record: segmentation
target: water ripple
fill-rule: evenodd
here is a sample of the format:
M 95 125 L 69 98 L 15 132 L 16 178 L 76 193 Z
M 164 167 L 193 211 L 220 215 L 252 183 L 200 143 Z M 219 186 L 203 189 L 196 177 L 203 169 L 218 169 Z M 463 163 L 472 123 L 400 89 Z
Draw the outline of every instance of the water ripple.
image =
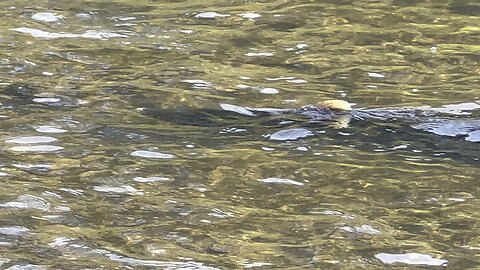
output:
M 64 129 L 63 129 L 53 126 L 38 126 L 40 127 L 36 127 L 35 130 L 40 133 L 53 133 L 51 134 L 60 133 L 64 133 L 68 131 Z
M 267 183 L 280 184 L 295 185 L 299 186 L 303 186 L 304 184 L 300 182 L 294 180 L 281 178 L 267 178 L 263 179 L 258 179 L 259 182 Z
M 115 187 L 111 186 L 101 185 L 103 186 L 94 186 L 93 188 L 95 191 L 109 193 L 122 193 L 140 195 L 144 193 L 142 192 L 141 192 L 133 187 L 128 185 L 116 186 Z
M 433 258 L 429 255 L 417 253 L 393 254 L 387 253 L 380 253 L 375 255 L 375 257 L 383 262 L 383 263 L 388 264 L 400 263 L 412 265 L 420 265 L 439 266 L 443 266 L 447 264 L 447 260 Z
M 18 28 L 14 28 L 10 30 L 20 33 L 28 34 L 36 38 L 52 39 L 65 38 L 76 38 L 95 39 L 104 40 L 102 39 L 117 38 L 127 38 L 128 36 L 124 34 L 115 33 L 113 32 L 103 31 L 89 30 L 82 34 L 64 33 L 58 33 L 50 32 L 32 28 L 24 27 L 20 27 Z
M 57 141 L 57 139 L 52 137 L 42 136 L 27 136 L 25 137 L 21 137 L 9 139 L 4 142 L 8 143 L 25 144 L 47 143 Z
M 33 146 L 16 146 L 9 148 L 10 151 L 17 152 L 37 152 L 41 153 L 56 152 L 64 149 L 63 147 L 50 145 L 35 145 Z
M 28 228 L 20 226 L 12 226 L 10 227 L 0 227 L 0 234 L 7 235 L 16 236 L 20 236 L 30 231 Z
M 35 209 L 46 211 L 50 210 L 51 207 L 50 203 L 49 203 L 42 198 L 36 196 L 30 195 L 22 195 L 18 196 L 17 201 L 8 202 L 0 204 L 0 207 L 14 208 Z
M 132 156 L 148 158 L 159 159 L 170 159 L 175 157 L 174 155 L 170 154 L 166 154 L 158 152 L 148 151 L 135 151 L 130 154 Z
M 32 19 L 37 21 L 49 23 L 56 22 L 64 18 L 64 16 L 55 14 L 56 13 L 44 12 L 39 12 L 41 13 L 36 13 L 31 16 Z
M 225 17 L 229 17 L 231 15 L 226 14 L 222 14 L 214 12 L 203 12 L 195 15 L 196 18 L 205 19 L 212 19 Z

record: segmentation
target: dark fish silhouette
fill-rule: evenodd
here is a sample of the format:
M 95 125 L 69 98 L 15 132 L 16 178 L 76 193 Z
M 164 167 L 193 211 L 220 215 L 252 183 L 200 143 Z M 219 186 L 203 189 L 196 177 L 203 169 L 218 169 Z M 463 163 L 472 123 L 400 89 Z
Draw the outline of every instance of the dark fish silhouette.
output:
M 338 128 L 347 128 L 352 120 L 365 121 L 372 124 L 391 123 L 401 123 L 414 129 L 442 136 L 453 137 L 462 137 L 471 142 L 480 142 L 480 119 L 472 118 L 472 112 L 480 108 L 480 104 L 474 103 L 465 103 L 455 104 L 434 108 L 428 106 L 418 107 L 365 109 L 353 109 L 350 103 L 340 100 L 327 100 L 317 104 L 296 109 L 256 108 L 243 107 L 229 104 L 220 104 L 220 108 L 214 109 L 193 109 L 189 108 L 159 109 L 146 108 L 143 112 L 148 115 L 166 121 L 184 125 L 211 127 L 219 127 L 233 125 L 241 126 L 260 121 L 264 126 L 276 126 L 289 121 L 293 123 L 304 122 L 329 125 Z

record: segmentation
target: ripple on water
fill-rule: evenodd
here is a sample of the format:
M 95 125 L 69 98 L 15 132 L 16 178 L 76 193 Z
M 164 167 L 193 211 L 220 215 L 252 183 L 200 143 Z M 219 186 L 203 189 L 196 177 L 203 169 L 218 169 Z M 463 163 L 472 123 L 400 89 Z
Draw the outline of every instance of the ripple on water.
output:
M 10 151 L 19 152 L 37 152 L 41 153 L 50 152 L 54 152 L 59 151 L 64 149 L 63 147 L 50 145 L 34 145 L 32 146 L 17 146 L 9 148 Z
M 76 18 L 82 20 L 88 20 L 92 19 L 92 15 L 87 13 L 79 13 L 75 15 Z
M 108 259 L 108 260 L 127 265 L 131 267 L 141 268 L 146 267 L 150 268 L 154 267 L 162 269 L 188 269 L 211 270 L 217 270 L 218 268 L 211 267 L 194 261 L 190 259 L 184 262 L 180 261 L 169 261 L 149 260 L 127 257 L 117 254 L 105 249 L 93 248 L 83 243 L 84 242 L 74 238 L 65 237 L 61 236 L 54 239 L 49 243 L 49 247 L 57 249 L 62 252 L 66 251 L 70 254 L 75 254 L 76 257 L 85 258 L 92 255 L 98 256 L 102 256 Z
M 478 135 L 477 131 L 480 130 L 480 120 L 458 120 L 446 120 L 431 122 L 422 123 L 411 125 L 412 128 L 432 133 L 437 135 L 454 137 L 457 136 L 469 135 L 473 136 L 468 140 L 473 140 L 477 139 Z
M 151 177 L 137 177 L 133 178 L 134 181 L 142 183 L 146 183 L 157 182 L 161 181 L 162 182 L 166 181 L 170 181 L 170 179 L 166 177 L 153 176 Z
M 473 102 L 466 102 L 468 103 L 451 104 L 445 105 L 439 108 L 426 108 L 436 112 L 454 115 L 460 115 L 458 116 L 465 115 L 469 115 L 473 114 L 469 111 L 472 111 L 480 109 L 480 104 Z
M 480 142 L 480 130 L 475 130 L 477 131 L 474 131 L 468 134 L 468 136 L 464 139 L 471 142 Z
M 380 73 L 373 72 L 369 72 L 366 74 L 370 77 L 377 78 L 383 78 L 386 76 Z
M 207 89 L 212 87 L 213 85 L 212 83 L 207 81 L 195 79 L 184 79 L 186 80 L 182 80 L 181 82 L 190 84 L 193 88 L 200 89 Z
M 39 13 L 33 14 L 31 17 L 32 19 L 37 21 L 49 23 L 56 22 L 63 18 L 63 16 L 62 15 L 58 15 L 54 13 L 46 12 L 41 12 Z
M 57 103 L 61 101 L 61 99 L 57 98 L 34 98 L 32 101 L 36 103 Z
M 175 156 L 171 154 L 167 154 L 158 152 L 148 151 L 135 151 L 130 154 L 131 156 L 148 158 L 159 159 L 167 159 L 174 158 Z
M 280 184 L 295 185 L 299 186 L 303 186 L 304 184 L 300 182 L 293 180 L 281 178 L 267 178 L 263 179 L 258 179 L 259 182 L 267 183 Z
M 291 129 L 281 130 L 270 135 L 269 138 L 272 140 L 282 141 L 289 140 L 296 140 L 302 138 L 308 137 L 314 135 L 314 133 L 307 129 L 301 128 L 295 128 Z
M 212 19 L 225 17 L 229 17 L 231 15 L 225 14 L 221 14 L 214 12 L 203 12 L 195 15 L 196 18 L 205 19 Z
M 433 258 L 429 255 L 417 253 L 395 254 L 385 253 L 380 253 L 375 255 L 376 258 L 380 260 L 384 263 L 387 264 L 402 263 L 412 265 L 419 265 L 440 266 L 445 265 L 448 261 L 446 260 Z
M 261 17 L 261 15 L 257 13 L 253 12 L 245 12 L 247 13 L 242 13 L 238 15 L 241 17 L 242 17 L 246 19 L 253 20 L 257 18 Z
M 65 38 L 75 38 L 98 39 L 121 38 L 127 38 L 127 35 L 110 32 L 104 31 L 89 30 L 82 34 L 64 33 L 58 33 L 50 32 L 32 28 L 24 27 L 14 28 L 10 30 L 20 33 L 28 34 L 36 38 L 52 39 Z
M 141 192 L 135 188 L 129 185 L 113 186 L 109 186 L 104 185 L 100 186 L 94 186 L 93 188 L 95 191 L 109 193 L 117 193 L 134 194 L 138 195 L 139 194 L 143 194 L 143 192 Z
M 255 114 L 251 111 L 244 107 L 234 105 L 230 104 L 223 104 L 223 103 L 219 105 L 223 110 L 237 113 L 248 116 L 255 116 Z
M 250 53 L 246 53 L 245 56 L 252 57 L 269 57 L 274 55 L 273 53 L 269 52 L 248 52 Z
M 260 90 L 260 93 L 265 94 L 277 94 L 280 92 L 277 89 L 273 88 L 264 88 Z
M 0 204 L 0 207 L 11 208 L 33 209 L 41 210 L 44 211 L 48 211 L 50 208 L 50 203 L 49 203 L 42 198 L 36 196 L 30 195 L 19 195 L 16 201 L 8 202 Z
M 21 226 L 12 226 L 10 227 L 0 227 L 0 234 L 5 235 L 16 236 L 20 236 L 30 231 L 28 228 Z
M 296 78 L 294 77 L 270 77 L 272 78 L 266 77 L 268 78 L 264 78 L 268 81 L 273 81 L 288 80 L 292 80 Z
M 55 167 L 54 166 L 50 164 L 25 164 L 13 163 L 12 166 L 19 169 L 27 170 L 31 170 L 46 171 L 50 170 Z
M 359 226 L 343 226 L 339 228 L 342 231 L 350 233 L 366 234 L 371 235 L 377 235 L 381 233 L 380 231 L 376 229 L 369 225 L 363 225 Z
M 4 258 L 0 258 L 0 267 L 4 265 L 2 264 L 8 263 L 12 260 Z M 11 246 L 11 244 L 7 242 L 0 242 L 0 245 L 3 246 Z M 12 267 L 9 268 L 12 269 Z
M 34 129 L 40 133 L 64 133 L 68 131 L 54 126 L 40 126 Z
M 298 84 L 301 84 L 309 82 L 303 79 L 293 79 L 291 80 L 287 80 L 287 82 Z
M 14 265 L 8 268 L 8 270 L 44 270 L 48 268 L 46 267 L 41 265 L 29 264 L 16 264 L 18 265 Z
M 253 268 L 254 269 L 258 267 L 270 266 L 274 266 L 275 265 L 271 263 L 261 262 L 255 262 L 243 261 L 241 264 L 247 269 Z
M 47 143 L 57 141 L 57 139 L 52 137 L 44 136 L 27 136 L 23 137 L 19 137 L 10 139 L 8 139 L 4 142 L 8 143 L 25 144 Z

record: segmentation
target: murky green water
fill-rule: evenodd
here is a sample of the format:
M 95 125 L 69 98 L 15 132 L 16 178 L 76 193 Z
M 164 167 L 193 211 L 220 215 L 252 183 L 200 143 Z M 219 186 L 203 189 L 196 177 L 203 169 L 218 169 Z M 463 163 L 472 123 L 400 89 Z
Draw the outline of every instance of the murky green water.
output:
M 480 97 L 480 6 L 477 1 L 430 1 L 426 0 L 360 1 L 127 1 L 19 1 L 0 1 L 0 95 L 1 109 L 0 264 L 7 269 L 300 269 L 336 269 L 427 268 L 472 269 L 480 265 L 479 194 L 480 144 L 458 137 L 443 136 L 412 128 L 407 119 L 354 119 L 347 125 L 312 122 L 305 118 L 257 117 L 203 114 L 207 108 L 221 112 L 220 103 L 251 107 L 297 108 L 326 99 L 345 99 L 362 108 L 447 105 L 477 101 Z M 480 119 L 477 109 L 469 115 L 454 116 L 454 121 Z

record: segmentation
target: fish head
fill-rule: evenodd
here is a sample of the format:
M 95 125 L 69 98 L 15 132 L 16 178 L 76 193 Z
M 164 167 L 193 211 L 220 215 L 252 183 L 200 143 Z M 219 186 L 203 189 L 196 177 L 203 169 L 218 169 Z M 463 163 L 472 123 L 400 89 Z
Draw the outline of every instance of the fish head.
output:
M 352 111 L 352 104 L 346 101 L 342 100 L 324 100 L 326 101 L 321 101 L 316 104 L 318 108 L 324 108 L 337 112 Z

